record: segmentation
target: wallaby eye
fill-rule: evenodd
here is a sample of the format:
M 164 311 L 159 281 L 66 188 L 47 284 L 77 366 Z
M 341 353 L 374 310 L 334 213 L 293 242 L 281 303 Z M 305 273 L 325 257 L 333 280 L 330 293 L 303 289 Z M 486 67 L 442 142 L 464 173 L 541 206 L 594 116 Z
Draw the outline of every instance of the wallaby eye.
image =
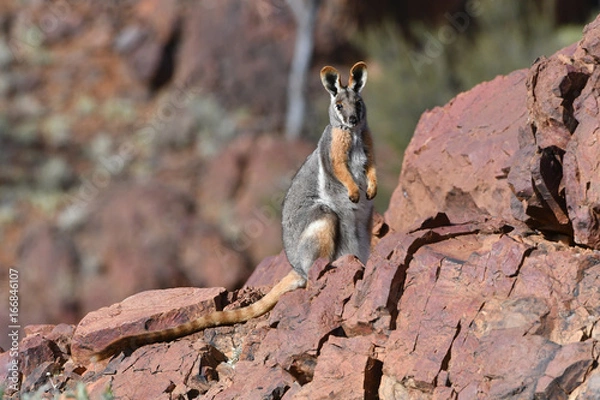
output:
M 336 103 L 335 107 L 337 110 L 341 110 L 343 107 L 344 106 L 340 103 Z

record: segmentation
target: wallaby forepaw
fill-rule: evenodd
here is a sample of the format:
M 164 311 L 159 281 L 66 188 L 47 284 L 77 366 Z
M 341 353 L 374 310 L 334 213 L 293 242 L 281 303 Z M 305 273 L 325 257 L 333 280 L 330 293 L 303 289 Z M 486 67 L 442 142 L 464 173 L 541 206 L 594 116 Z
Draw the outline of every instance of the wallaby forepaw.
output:
M 358 203 L 360 198 L 360 192 L 357 190 L 348 193 L 349 199 L 354 203 Z
M 369 200 L 371 200 L 376 197 L 377 193 L 377 186 L 371 186 L 373 187 L 369 187 L 366 194 L 366 198 Z
M 377 196 L 377 181 L 374 179 L 368 181 L 366 196 L 368 200 L 370 200 Z

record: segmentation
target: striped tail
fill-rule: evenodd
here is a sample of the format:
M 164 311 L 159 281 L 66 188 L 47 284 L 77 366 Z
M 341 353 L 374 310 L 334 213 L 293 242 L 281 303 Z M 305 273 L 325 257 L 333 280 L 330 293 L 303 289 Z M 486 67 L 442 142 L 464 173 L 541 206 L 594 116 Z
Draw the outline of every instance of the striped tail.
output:
M 307 280 L 292 270 L 262 298 L 249 306 L 233 310 L 223 311 L 217 311 L 172 328 L 122 337 L 111 342 L 104 348 L 93 355 L 90 359 L 94 362 L 108 358 L 121 351 L 129 348 L 133 349 L 149 344 L 159 342 L 168 341 L 191 334 L 206 328 L 233 324 L 246 321 L 264 314 L 271 310 L 275 306 L 279 299 L 283 294 L 305 286 Z

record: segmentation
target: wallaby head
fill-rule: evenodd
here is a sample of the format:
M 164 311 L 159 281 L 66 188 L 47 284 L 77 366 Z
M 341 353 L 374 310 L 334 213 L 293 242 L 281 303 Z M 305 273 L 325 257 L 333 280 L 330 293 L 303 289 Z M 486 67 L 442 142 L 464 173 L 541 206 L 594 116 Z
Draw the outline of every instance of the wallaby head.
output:
M 367 78 L 367 65 L 363 62 L 357 62 L 351 69 L 348 85 L 344 86 L 341 82 L 340 76 L 337 70 L 331 66 L 327 66 L 322 69 L 320 74 L 323 85 L 331 95 L 331 102 L 329 110 L 330 121 L 330 125 L 345 128 L 353 128 L 363 124 L 366 119 L 366 108 L 360 93 L 365 85 Z

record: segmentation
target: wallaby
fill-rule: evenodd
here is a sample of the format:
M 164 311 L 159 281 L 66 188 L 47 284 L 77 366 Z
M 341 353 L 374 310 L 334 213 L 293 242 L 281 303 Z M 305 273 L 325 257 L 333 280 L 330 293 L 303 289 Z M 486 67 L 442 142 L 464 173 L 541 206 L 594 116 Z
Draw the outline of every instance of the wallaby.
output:
M 168 341 L 206 328 L 243 322 L 261 315 L 272 309 L 283 294 L 306 285 L 310 268 L 317 259 L 323 257 L 330 261 L 347 254 L 356 255 L 362 263 L 366 263 L 370 250 L 373 200 L 377 191 L 377 183 L 372 138 L 366 122 L 366 108 L 360 93 L 366 83 L 367 72 L 366 63 L 358 62 L 351 68 L 348 86 L 342 85 L 338 70 L 326 65 L 320 72 L 321 81 L 331 96 L 329 111 L 330 124 L 326 127 L 316 149 L 310 154 L 293 179 L 284 201 L 282 213 L 283 243 L 285 253 L 293 269 L 261 299 L 252 305 L 235 310 L 217 311 L 173 328 L 119 338 L 94 355 L 93 360 L 104 359 L 124 349 L 161 341 Z
M 309 269 L 317 258 L 324 257 L 332 261 L 345 254 L 354 254 L 365 264 L 370 251 L 371 226 L 373 205 L 371 199 L 375 198 L 377 186 L 372 138 L 366 122 L 366 109 L 360 93 L 366 83 L 367 73 L 366 66 L 362 61 L 352 66 L 348 86 L 342 86 L 338 71 L 331 67 L 324 67 L 321 71 L 321 81 L 332 97 L 329 109 L 330 124 L 326 127 L 314 152 L 309 156 L 294 178 L 284 200 L 282 221 L 284 250 L 294 270 L 305 283 Z

